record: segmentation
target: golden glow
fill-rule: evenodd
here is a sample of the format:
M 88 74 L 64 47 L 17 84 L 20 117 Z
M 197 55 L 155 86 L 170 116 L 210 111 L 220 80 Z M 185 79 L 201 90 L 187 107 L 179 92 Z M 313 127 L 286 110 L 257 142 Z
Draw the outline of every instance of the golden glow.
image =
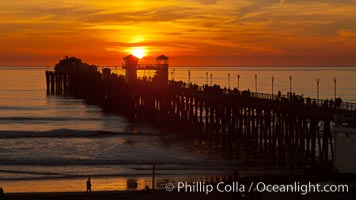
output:
M 120 59 L 132 53 L 133 47 L 142 47 L 144 50 L 134 50 L 136 55 L 142 57 L 144 62 L 155 59 L 159 54 L 165 54 L 172 58 L 170 65 L 190 65 L 215 66 L 228 65 L 232 66 L 241 65 L 284 65 L 328 65 L 356 65 L 355 55 L 356 49 L 356 30 L 355 23 L 356 1 L 312 1 L 266 0 L 262 2 L 257 0 L 222 0 L 216 1 L 208 0 L 186 0 L 182 1 L 172 0 L 136 0 L 129 3 L 125 1 L 101 0 L 78 0 L 74 1 L 64 0 L 47 1 L 43 0 L 33 1 L 12 1 L 0 0 L 2 6 L 5 10 L 0 11 L 0 66 L 21 65 L 52 65 L 65 55 L 76 56 L 89 63 L 101 65 L 118 65 Z
M 64 180 L 51 179 L 44 181 L 28 180 L 30 181 L 22 181 L 20 185 L 18 181 L 7 181 L 6 183 L 2 183 L 2 187 L 6 188 L 6 192 L 10 193 L 29 192 L 76 192 L 83 191 L 83 181 L 85 184 L 86 179 L 77 178 L 79 179 L 62 179 Z M 111 177 L 101 178 L 97 177 L 92 179 L 93 187 L 92 189 L 96 191 L 105 191 L 130 190 L 134 189 L 141 190 L 147 185 L 151 185 L 150 179 L 146 178 L 129 179 L 124 177 L 119 178 L 117 177 Z M 127 182 L 137 182 L 137 188 L 129 188 Z
M 142 59 L 146 54 L 145 49 L 142 47 L 136 47 L 131 50 L 131 54 L 140 59 Z

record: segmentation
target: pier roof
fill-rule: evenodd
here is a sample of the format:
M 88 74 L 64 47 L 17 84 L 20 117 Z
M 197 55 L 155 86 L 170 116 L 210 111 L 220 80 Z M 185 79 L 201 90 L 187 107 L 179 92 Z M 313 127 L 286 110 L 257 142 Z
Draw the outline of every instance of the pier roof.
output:
M 162 54 L 163 55 L 161 55 L 157 57 L 156 58 L 156 59 L 163 60 L 167 60 L 170 58 L 166 56 Z

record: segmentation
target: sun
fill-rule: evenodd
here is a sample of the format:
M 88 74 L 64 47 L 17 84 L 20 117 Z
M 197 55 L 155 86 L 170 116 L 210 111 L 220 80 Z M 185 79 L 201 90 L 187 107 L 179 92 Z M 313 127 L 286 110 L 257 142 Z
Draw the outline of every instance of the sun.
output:
M 132 55 L 133 55 L 138 58 L 141 59 L 145 56 L 146 53 L 144 48 L 140 47 L 136 47 L 131 50 Z

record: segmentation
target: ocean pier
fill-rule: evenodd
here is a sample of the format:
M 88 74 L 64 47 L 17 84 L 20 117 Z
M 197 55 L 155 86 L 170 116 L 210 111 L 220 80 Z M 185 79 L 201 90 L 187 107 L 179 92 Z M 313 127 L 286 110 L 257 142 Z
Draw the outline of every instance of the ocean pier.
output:
M 84 99 L 87 103 L 101 105 L 104 111 L 120 113 L 136 121 L 148 121 L 163 129 L 168 129 L 207 146 L 212 149 L 218 150 L 230 159 L 242 159 L 272 167 L 293 169 L 322 168 L 328 170 L 333 168 L 335 155 L 333 129 L 337 117 L 342 124 L 342 119 L 356 118 L 356 104 L 344 102 L 340 99 L 326 100 L 306 98 L 293 94 L 270 94 L 247 91 L 241 91 L 236 88 L 223 88 L 218 85 L 199 85 L 172 80 L 168 80 L 168 57 L 162 55 L 156 58 L 156 64 L 148 65 L 140 65 L 137 58 L 133 56 L 125 56 L 123 67 L 126 72 L 125 76 L 112 73 L 108 67 L 99 72 L 96 66 L 83 63 L 80 59 L 66 57 L 57 64 L 54 71 L 46 71 L 47 95 L 61 95 Z M 155 70 L 154 78 L 137 78 L 137 69 Z

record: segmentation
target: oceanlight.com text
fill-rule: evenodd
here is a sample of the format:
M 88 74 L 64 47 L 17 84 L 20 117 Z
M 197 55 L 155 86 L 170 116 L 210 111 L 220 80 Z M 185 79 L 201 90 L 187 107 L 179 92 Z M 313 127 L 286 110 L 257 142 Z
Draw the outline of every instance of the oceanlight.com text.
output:
M 212 192 L 230 193 L 231 192 L 243 193 L 248 192 L 279 192 L 283 193 L 286 192 L 299 193 L 303 195 L 310 193 L 320 193 L 324 192 L 328 193 L 343 192 L 349 192 L 349 187 L 345 184 L 338 184 L 340 185 L 332 184 L 326 184 L 314 183 L 310 182 L 306 183 L 294 182 L 290 184 L 267 184 L 263 182 L 259 182 L 247 184 L 240 183 L 238 181 L 230 183 L 220 182 L 216 184 L 207 184 L 204 182 L 195 182 L 191 183 L 185 182 L 179 182 L 175 185 L 172 183 L 167 183 L 165 186 L 166 191 L 170 192 L 176 189 L 178 192 L 199 193 L 203 193 L 208 194 Z

